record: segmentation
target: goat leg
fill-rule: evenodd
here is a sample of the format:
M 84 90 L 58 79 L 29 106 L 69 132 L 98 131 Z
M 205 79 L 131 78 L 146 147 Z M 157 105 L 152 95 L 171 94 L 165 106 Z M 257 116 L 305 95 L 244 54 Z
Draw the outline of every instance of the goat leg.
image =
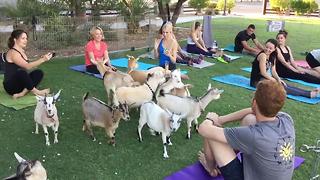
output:
M 199 127 L 197 118 L 195 118 L 194 121 L 194 128 L 197 133 L 198 133 L 198 129 Z
M 38 127 L 39 126 L 37 122 L 34 124 L 36 125 L 35 134 L 39 134 Z
M 52 128 L 54 132 L 55 136 L 54 139 L 54 143 L 58 143 L 58 134 L 59 122 L 57 122 Z
M 164 151 L 163 156 L 165 158 L 169 158 L 167 151 L 166 144 L 167 146 L 167 137 L 166 133 L 163 133 L 162 131 L 162 138 Z
M 191 133 L 192 123 L 192 119 L 187 119 L 187 134 L 186 138 L 189 139 L 191 139 Z
M 167 136 L 167 144 L 171 146 L 172 145 L 171 138 L 170 140 L 171 136 Z
M 49 137 L 48 131 L 46 126 L 45 125 L 41 126 L 43 127 L 43 130 L 45 135 L 46 145 L 49 146 L 50 146 Z

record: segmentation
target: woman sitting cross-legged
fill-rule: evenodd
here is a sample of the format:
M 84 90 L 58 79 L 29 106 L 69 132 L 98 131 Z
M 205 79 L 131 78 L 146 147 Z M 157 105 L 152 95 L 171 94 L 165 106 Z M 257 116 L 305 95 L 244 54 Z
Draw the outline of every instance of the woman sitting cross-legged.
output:
M 206 46 L 202 38 L 202 26 L 200 22 L 195 22 L 192 27 L 190 35 L 187 39 L 187 52 L 190 53 L 197 54 L 201 54 L 207 56 L 212 56 L 213 54 L 217 54 L 217 56 L 221 56 L 222 54 L 221 52 L 217 52 L 219 51 L 215 48 L 207 47 Z
M 174 37 L 172 35 L 172 31 L 173 27 L 171 22 L 168 22 L 164 24 L 162 28 L 162 37 L 161 39 L 157 39 L 155 40 L 154 49 L 155 57 L 158 58 L 159 58 L 159 66 L 166 68 L 165 66 L 167 65 L 169 70 L 173 70 L 176 69 L 176 60 L 177 56 L 178 44 Z
M 28 36 L 26 32 L 22 30 L 14 30 L 11 34 L 10 38 L 8 40 L 8 46 L 9 50 L 6 54 L 5 70 L 4 75 L 3 87 L 8 94 L 12 95 L 14 99 L 24 96 L 30 91 L 36 95 L 40 95 L 44 96 L 44 95 L 49 93 L 51 91 L 48 89 L 40 90 L 36 88 L 41 81 L 44 75 L 43 71 L 37 69 L 30 72 L 28 71 L 38 66 L 52 58 L 52 53 L 47 53 L 37 60 L 31 62 L 30 63 L 25 51 L 28 39 Z
M 250 85 L 254 87 L 256 86 L 258 82 L 264 79 L 270 79 L 268 80 L 278 81 L 282 83 L 287 93 L 288 94 L 298 96 L 302 96 L 310 98 L 315 98 L 319 93 L 319 89 L 315 89 L 311 91 L 306 90 L 292 86 L 289 85 L 282 81 L 279 77 L 276 71 L 276 64 L 275 64 L 277 56 L 277 51 L 276 49 L 277 45 L 277 41 L 274 39 L 270 39 L 266 41 L 266 46 L 265 50 L 260 52 L 252 63 L 252 68 L 250 80 Z M 271 75 L 267 72 L 271 69 Z
M 107 48 L 107 44 L 104 41 L 104 37 L 103 30 L 99 27 L 96 26 L 91 28 L 90 33 L 90 39 L 88 43 L 86 44 L 85 49 L 85 59 L 86 71 L 92 73 L 99 74 L 99 72 L 96 66 L 98 60 L 99 61 L 104 61 L 105 64 L 113 70 L 116 71 L 116 68 L 111 65 L 109 57 Z

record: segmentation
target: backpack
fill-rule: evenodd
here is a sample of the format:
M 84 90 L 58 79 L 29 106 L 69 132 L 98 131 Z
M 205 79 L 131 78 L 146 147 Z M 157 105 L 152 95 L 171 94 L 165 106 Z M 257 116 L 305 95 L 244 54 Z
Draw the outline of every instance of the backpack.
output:
M 5 70 L 4 71 L 5 66 L 6 58 L 5 60 L 6 54 L 7 53 L 0 53 L 0 74 L 3 74 Z

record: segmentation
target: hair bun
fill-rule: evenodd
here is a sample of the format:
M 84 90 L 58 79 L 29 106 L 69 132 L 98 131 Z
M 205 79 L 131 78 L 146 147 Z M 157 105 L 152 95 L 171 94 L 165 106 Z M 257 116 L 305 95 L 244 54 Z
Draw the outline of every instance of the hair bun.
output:
M 279 33 L 283 34 L 288 35 L 288 32 L 287 31 L 283 29 L 284 30 L 279 30 Z

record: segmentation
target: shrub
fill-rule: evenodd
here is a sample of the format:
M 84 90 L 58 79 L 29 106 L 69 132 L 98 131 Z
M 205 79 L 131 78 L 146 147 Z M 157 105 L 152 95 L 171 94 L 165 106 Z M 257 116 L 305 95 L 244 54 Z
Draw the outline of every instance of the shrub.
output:
M 207 7 L 208 3 L 209 0 L 190 0 L 188 4 L 190 7 L 197 9 L 197 12 L 201 12 L 202 9 L 206 7 Z
M 206 10 L 205 14 L 209 15 L 213 15 L 217 14 L 216 7 L 217 9 L 217 3 L 215 2 L 209 2 L 206 8 Z
M 294 11 L 295 11 L 297 15 L 302 15 L 306 13 L 311 13 L 317 10 L 318 8 L 318 4 L 314 1 L 316 0 L 292 0 L 291 2 L 291 6 Z
M 290 9 L 290 0 L 270 0 L 270 4 L 272 9 L 279 11 L 286 11 L 284 10 Z
M 227 9 L 229 14 L 231 13 L 231 9 L 235 7 L 235 0 L 226 0 L 227 1 L 226 8 Z M 217 9 L 221 11 L 224 10 L 224 6 L 225 0 L 219 0 L 218 0 L 217 7 Z

